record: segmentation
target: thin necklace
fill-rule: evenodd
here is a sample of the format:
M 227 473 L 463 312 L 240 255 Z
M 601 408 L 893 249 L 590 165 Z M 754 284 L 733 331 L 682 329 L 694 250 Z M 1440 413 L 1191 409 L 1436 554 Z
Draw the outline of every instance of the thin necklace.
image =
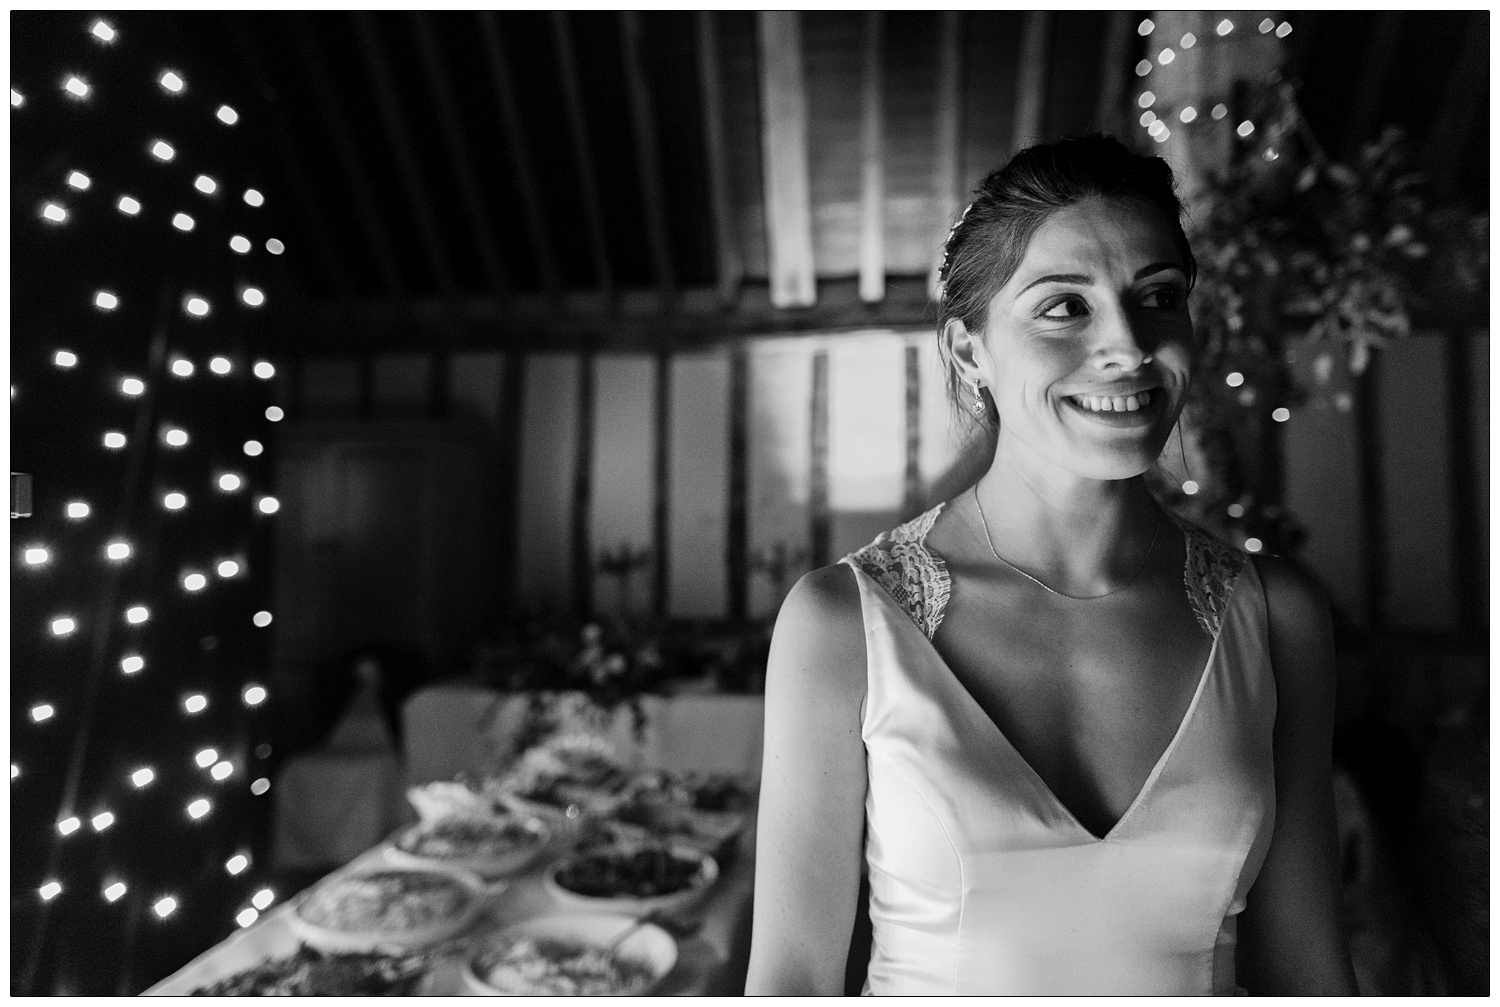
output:
M 1153 551 L 1159 536 L 1161 525 L 1159 513 L 1155 524 L 1155 532 L 1151 543 L 1140 564 L 1130 579 L 1116 588 L 1099 595 L 1089 596 L 1072 596 L 1056 590 L 1041 580 L 1002 557 L 995 549 L 979 499 L 976 484 L 974 488 L 975 500 L 990 551 L 999 562 L 1054 595 L 1072 600 L 1095 600 L 1104 598 L 1123 590 L 1134 582 L 1143 570 Z

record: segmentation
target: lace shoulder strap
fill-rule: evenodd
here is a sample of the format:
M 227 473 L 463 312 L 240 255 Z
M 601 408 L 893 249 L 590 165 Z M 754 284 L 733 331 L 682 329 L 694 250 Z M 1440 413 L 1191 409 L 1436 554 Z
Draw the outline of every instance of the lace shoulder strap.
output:
M 1248 557 L 1246 553 L 1225 543 L 1197 526 L 1179 519 L 1179 523 L 1186 535 L 1186 559 L 1184 569 L 1184 580 L 1189 599 L 1200 626 L 1211 636 L 1216 636 L 1230 595 Z
M 950 583 L 945 563 L 926 548 L 925 539 L 944 505 L 940 503 L 926 512 L 879 536 L 872 542 L 845 557 L 877 582 L 902 608 L 930 640 L 941 622 L 950 595 Z

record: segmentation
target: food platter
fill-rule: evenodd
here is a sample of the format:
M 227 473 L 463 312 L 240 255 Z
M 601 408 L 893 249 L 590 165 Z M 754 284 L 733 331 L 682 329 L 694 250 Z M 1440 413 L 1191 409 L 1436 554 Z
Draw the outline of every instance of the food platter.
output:
M 711 888 L 718 876 L 718 866 L 713 857 L 687 844 L 649 842 L 637 844 L 618 844 L 582 850 L 553 864 L 543 876 L 543 885 L 550 896 L 563 909 L 575 912 L 609 913 L 640 916 L 652 913 L 672 913 L 692 906 Z
M 385 857 L 392 865 L 414 869 L 449 867 L 467 871 L 484 878 L 495 878 L 514 874 L 528 867 L 547 851 L 556 830 L 540 817 L 532 815 L 502 814 L 498 815 L 452 817 L 423 822 L 403 830 L 385 850 Z
M 467 993 L 482 995 L 641 995 L 647 993 L 669 973 L 679 957 L 675 940 L 660 927 L 624 916 L 561 914 L 534 918 L 498 933 L 467 958 L 463 978 Z
M 503 889 L 503 883 L 488 884 L 469 872 L 448 867 L 413 869 L 373 867 L 364 870 L 336 873 L 295 899 L 286 921 L 297 937 L 314 947 L 330 951 L 370 951 L 387 948 L 413 948 L 442 941 L 466 929 L 488 899 Z

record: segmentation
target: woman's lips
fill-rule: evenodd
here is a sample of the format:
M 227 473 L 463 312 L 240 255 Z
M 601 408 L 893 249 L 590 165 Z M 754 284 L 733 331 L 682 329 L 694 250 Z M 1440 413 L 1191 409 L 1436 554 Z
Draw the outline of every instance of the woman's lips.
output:
M 1064 401 L 1075 411 L 1095 421 L 1114 426 L 1133 426 L 1149 424 L 1159 415 L 1164 407 L 1168 397 L 1163 389 L 1157 388 L 1136 391 L 1126 395 L 1079 395 L 1065 396 Z

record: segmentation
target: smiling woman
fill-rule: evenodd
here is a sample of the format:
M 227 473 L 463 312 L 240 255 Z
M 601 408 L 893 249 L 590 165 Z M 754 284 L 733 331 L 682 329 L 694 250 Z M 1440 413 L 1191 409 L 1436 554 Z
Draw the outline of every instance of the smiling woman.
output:
M 1196 272 L 1167 165 L 1098 135 L 1030 148 L 987 177 L 947 243 L 939 340 L 952 400 L 980 422 L 994 451 L 976 485 L 799 582 L 782 606 L 770 653 L 749 993 L 839 992 L 864 872 L 873 940 L 864 991 L 905 994 L 1156 994 L 1353 992 L 1353 980 L 1337 919 L 1337 869 L 1329 759 L 1332 711 L 1332 643 L 1326 604 L 1310 580 L 1289 564 L 1236 551 L 1164 513 L 1143 485 L 1187 399 L 1195 353 L 1187 296 Z

